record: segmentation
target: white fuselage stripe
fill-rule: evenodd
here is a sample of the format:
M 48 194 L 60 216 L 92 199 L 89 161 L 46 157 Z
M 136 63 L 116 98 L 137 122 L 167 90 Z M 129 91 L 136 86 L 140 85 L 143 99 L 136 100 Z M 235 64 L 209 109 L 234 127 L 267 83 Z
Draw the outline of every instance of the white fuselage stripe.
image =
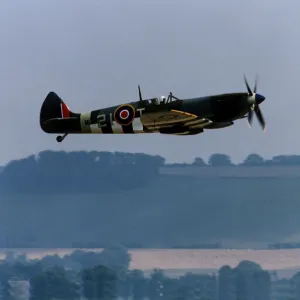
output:
M 143 129 L 143 125 L 140 119 L 141 118 L 135 118 L 132 123 L 134 133 L 146 133 Z M 122 126 L 118 124 L 118 123 L 114 121 L 112 126 L 111 127 L 114 135 L 115 134 L 120 134 L 124 133 Z M 91 133 L 95 133 L 102 134 L 103 132 L 101 128 L 99 128 L 97 123 L 95 124 L 91 124 L 90 127 Z
M 118 122 L 113 122 L 113 125 L 111 126 L 113 133 L 119 133 L 117 134 L 121 133 L 124 133 L 122 126 L 117 123 Z
M 133 129 L 134 132 L 137 133 L 145 133 L 143 129 L 143 125 L 140 118 L 135 118 L 132 123 Z

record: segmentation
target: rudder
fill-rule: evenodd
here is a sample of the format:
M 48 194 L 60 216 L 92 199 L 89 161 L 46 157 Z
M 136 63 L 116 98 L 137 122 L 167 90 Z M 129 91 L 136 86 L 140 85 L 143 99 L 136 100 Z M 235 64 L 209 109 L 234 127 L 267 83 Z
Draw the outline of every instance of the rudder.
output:
M 52 128 L 51 124 L 47 124 L 50 122 L 46 122 L 52 119 L 62 119 L 75 117 L 78 115 L 74 113 L 73 113 L 64 102 L 56 93 L 52 91 L 53 92 L 49 92 L 44 101 L 41 107 L 40 114 L 40 125 L 44 132 L 51 133 L 57 132 L 57 128 Z

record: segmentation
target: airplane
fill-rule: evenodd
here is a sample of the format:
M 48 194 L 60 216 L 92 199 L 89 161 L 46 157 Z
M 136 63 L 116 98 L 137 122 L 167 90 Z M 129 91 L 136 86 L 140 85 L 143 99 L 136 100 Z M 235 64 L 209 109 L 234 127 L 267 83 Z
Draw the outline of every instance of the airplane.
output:
M 184 99 L 180 99 L 176 97 L 170 92 L 168 98 L 162 96 L 143 100 L 140 87 L 138 84 L 139 100 L 109 107 L 90 111 L 85 113 L 76 113 L 72 112 L 64 101 L 53 91 L 49 92 L 44 101 L 41 107 L 40 114 L 40 126 L 43 131 L 50 134 L 61 134 L 56 137 L 57 142 L 62 142 L 68 134 L 127 134 L 150 133 L 158 133 L 172 135 L 195 135 L 201 133 L 207 129 L 218 129 L 228 127 L 233 125 L 235 120 L 242 119 L 248 117 L 248 123 L 251 128 L 254 113 L 264 131 L 266 126 L 265 121 L 259 106 L 266 98 L 262 95 L 257 93 L 257 77 L 252 92 L 244 74 L 244 81 L 248 92 L 231 93 Z

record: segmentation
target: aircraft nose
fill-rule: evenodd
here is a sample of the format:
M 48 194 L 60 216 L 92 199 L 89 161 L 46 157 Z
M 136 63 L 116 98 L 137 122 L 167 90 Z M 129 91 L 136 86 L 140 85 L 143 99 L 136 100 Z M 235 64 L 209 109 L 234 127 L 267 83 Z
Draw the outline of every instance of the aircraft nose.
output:
M 265 97 L 264 96 L 260 94 L 256 94 L 255 97 L 256 103 L 258 104 L 262 103 L 265 99 Z

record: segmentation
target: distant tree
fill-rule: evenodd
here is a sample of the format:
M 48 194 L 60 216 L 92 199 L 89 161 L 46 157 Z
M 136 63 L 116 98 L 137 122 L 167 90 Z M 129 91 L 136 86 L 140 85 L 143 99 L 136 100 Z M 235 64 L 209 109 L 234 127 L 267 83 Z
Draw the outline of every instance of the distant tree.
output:
M 124 278 L 125 275 L 129 267 L 131 260 L 131 255 L 124 246 L 120 245 L 117 245 L 105 248 L 104 249 L 101 253 L 102 263 L 102 265 L 106 266 L 118 273 L 119 276 Z
M 70 254 L 65 256 L 63 260 L 70 261 L 80 264 L 82 268 L 87 269 L 92 268 L 103 263 L 102 252 L 95 252 L 89 251 L 77 250 L 75 251 L 74 251 Z
M 148 297 L 152 300 L 156 300 L 161 299 L 162 295 L 163 295 L 164 285 L 167 280 L 167 278 L 165 275 L 163 270 L 158 269 L 154 269 L 150 276 L 150 278 L 148 282 L 148 293 L 147 291 Z
M 215 276 L 213 276 L 206 274 L 195 274 L 191 272 L 187 272 L 184 276 L 180 277 L 179 284 L 177 284 L 177 286 L 181 286 L 181 292 L 185 291 L 185 298 L 188 299 L 190 298 L 195 299 L 203 299 L 201 298 L 206 297 L 209 299 L 216 299 L 217 295 L 217 280 Z
M 214 166 L 229 166 L 233 165 L 229 156 L 224 154 L 220 154 L 216 153 L 217 154 L 212 154 L 209 159 L 209 165 Z
M 31 296 L 30 300 L 40 300 L 57 299 L 72 300 L 79 299 L 80 295 L 79 294 L 79 289 L 80 289 L 79 285 L 73 282 L 68 279 L 64 270 L 58 267 L 54 267 L 54 268 L 41 273 L 33 277 L 30 281 L 30 292 Z
M 14 277 L 18 277 L 20 279 L 25 280 L 29 280 L 35 276 L 36 276 L 42 272 L 43 272 L 45 266 L 43 265 L 41 261 L 33 261 L 25 263 L 17 262 L 12 266 L 12 272 L 14 275 Z
M 193 164 L 199 166 L 206 166 L 207 165 L 202 158 L 198 157 L 197 156 L 194 160 Z
M 80 264 L 83 269 L 89 269 L 95 267 L 99 265 L 105 266 L 111 269 L 117 273 L 120 279 L 125 276 L 130 264 L 131 260 L 131 256 L 127 249 L 121 245 L 113 245 L 115 246 L 106 247 L 103 251 L 99 252 L 85 251 L 79 250 L 73 251 L 70 255 L 66 255 L 63 260 L 64 264 L 69 264 L 67 265 L 76 264 Z
M 300 163 L 300 155 L 277 155 L 279 156 L 274 156 L 272 160 L 272 164 L 290 165 L 299 165 Z
M 57 266 L 63 267 L 64 265 L 64 261 L 59 255 L 55 254 L 53 255 L 47 255 L 42 258 L 41 261 L 44 265 L 48 267 Z
M 256 154 L 251 154 L 245 159 L 243 164 L 246 165 L 260 165 L 264 164 L 264 160 L 260 155 Z
M 91 269 L 84 269 L 82 272 L 83 291 L 83 295 L 89 300 L 93 300 L 95 299 L 99 300 L 106 299 L 115 299 L 117 295 L 116 290 L 117 292 L 117 275 L 114 271 L 109 268 L 101 265 Z
M 26 280 L 30 278 L 33 274 L 36 274 L 32 271 L 34 270 L 36 266 L 35 265 L 34 263 L 30 264 L 24 264 L 19 262 L 11 263 L 10 263 L 5 262 L 0 264 L 0 282 L 6 282 L 12 278 L 17 278 L 21 280 Z M 36 268 L 36 271 L 38 272 L 42 269 Z
M 253 299 L 270 299 L 271 289 L 271 277 L 269 272 L 263 270 L 260 265 L 251 261 L 245 260 L 240 262 L 234 270 L 236 282 L 236 295 L 238 299 L 245 297 Z
M 147 293 L 146 288 L 147 281 L 145 277 L 143 271 L 134 269 L 136 270 L 129 271 L 128 277 L 130 278 L 130 282 L 132 287 L 132 296 L 133 300 L 142 300 L 146 297 Z
M 59 193 L 98 192 L 135 189 L 148 184 L 151 181 L 156 179 L 159 174 L 159 168 L 164 164 L 165 160 L 163 157 L 137 153 L 133 154 L 127 153 L 92 152 L 90 153 L 82 151 L 66 152 L 44 151 L 39 153 L 38 158 L 33 155 L 18 161 L 13 161 L 6 165 L 1 173 L 0 187 L 1 192 L 10 193 L 28 193 L 41 194 L 48 193 Z M 89 174 L 89 177 L 82 176 L 82 174 Z M 24 174 L 30 174 L 30 176 L 24 176 Z M 130 176 L 127 175 L 130 169 Z
M 295 292 L 296 296 L 295 294 L 295 299 L 300 299 L 300 272 L 295 273 L 291 279 L 291 284 L 294 288 Z
M 126 300 L 130 300 L 132 296 L 132 284 L 130 276 L 130 270 L 129 272 L 128 270 L 127 275 L 124 279 L 118 281 L 117 292 L 118 296 L 123 299 Z
M 176 289 L 172 298 L 172 299 L 177 300 L 182 300 L 189 299 L 188 297 L 190 293 L 189 292 L 188 287 L 184 285 L 181 285 L 179 284 Z M 193 296 L 192 299 L 194 298 Z
M 252 261 L 247 260 L 243 260 L 239 262 L 239 263 L 235 268 L 235 270 L 250 271 L 250 272 L 255 271 L 261 271 L 262 269 L 260 265 L 259 264 Z
M 223 265 L 219 270 L 218 291 L 219 297 L 218 295 L 218 300 L 229 299 L 235 299 L 236 297 L 236 293 L 235 276 L 234 271 L 230 266 L 226 265 Z

